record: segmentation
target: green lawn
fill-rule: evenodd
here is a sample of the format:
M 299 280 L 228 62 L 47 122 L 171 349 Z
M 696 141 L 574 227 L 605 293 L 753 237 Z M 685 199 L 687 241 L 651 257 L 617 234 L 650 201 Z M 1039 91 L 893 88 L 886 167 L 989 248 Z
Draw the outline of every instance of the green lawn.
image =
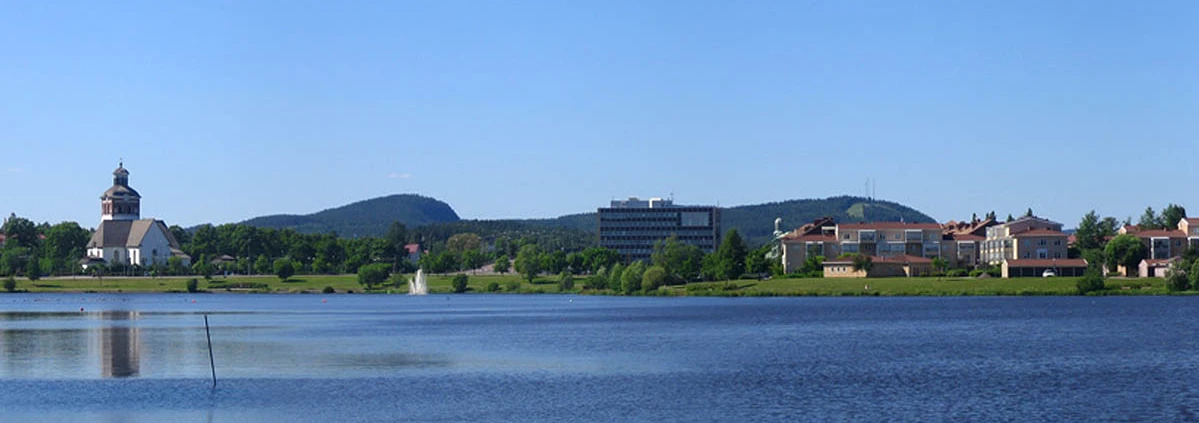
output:
M 697 283 L 662 288 L 658 295 L 772 296 L 853 296 L 864 295 L 909 296 L 1010 295 L 1075 295 L 1077 277 L 993 279 L 924 277 L 918 278 L 829 279 L 821 278 L 802 279 L 782 278 L 762 281 L 756 280 Z M 210 280 L 198 278 L 198 289 L 212 292 L 273 292 L 284 293 L 319 292 L 328 285 L 339 293 L 363 291 L 355 275 L 298 275 L 284 282 L 273 276 L 250 276 L 216 277 Z M 17 290 L 32 292 L 185 292 L 189 277 L 144 278 L 103 278 L 79 277 L 45 279 L 33 282 L 19 278 Z M 515 275 L 469 275 L 468 292 L 485 292 L 489 282 L 496 282 L 500 287 L 498 293 L 560 293 L 556 277 L 542 277 L 529 284 Z M 1106 295 L 1162 295 L 1167 293 L 1162 278 L 1143 279 L 1108 279 Z M 428 279 L 430 293 L 450 293 L 452 275 L 430 275 Z M 400 284 L 379 286 L 372 292 L 406 294 L 408 274 Z M 573 293 L 604 294 L 612 292 L 581 292 L 586 277 L 577 277 Z M 512 292 L 507 288 L 512 282 L 520 286 Z

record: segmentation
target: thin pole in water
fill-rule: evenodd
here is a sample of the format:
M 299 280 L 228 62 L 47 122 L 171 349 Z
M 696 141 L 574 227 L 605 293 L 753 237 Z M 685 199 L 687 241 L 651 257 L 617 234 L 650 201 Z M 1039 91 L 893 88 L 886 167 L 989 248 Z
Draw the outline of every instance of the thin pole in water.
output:
M 204 316 L 206 334 L 210 359 L 210 365 L 212 372 L 213 385 L 212 388 L 215 389 L 217 382 L 215 370 L 215 366 L 211 341 L 211 336 L 209 326 L 207 313 Z

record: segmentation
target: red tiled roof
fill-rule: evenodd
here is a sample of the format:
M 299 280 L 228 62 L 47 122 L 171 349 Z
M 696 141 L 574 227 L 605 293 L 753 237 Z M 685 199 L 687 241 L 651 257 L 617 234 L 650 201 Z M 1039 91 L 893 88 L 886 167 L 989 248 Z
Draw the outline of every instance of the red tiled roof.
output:
M 1199 225 L 1199 218 L 1191 218 L 1187 217 L 1189 218 L 1183 218 L 1187 221 L 1188 225 Z
M 1029 237 L 1039 237 L 1054 236 L 1067 237 L 1067 234 L 1063 233 L 1063 232 L 1045 229 L 1036 229 L 1012 235 L 1014 238 Z
M 920 223 L 898 222 L 876 222 L 872 223 L 840 224 L 839 229 L 861 230 L 880 229 L 908 229 L 912 230 L 941 229 L 941 225 L 936 223 Z
M 1085 259 L 1009 259 L 1005 261 L 1009 268 L 1014 267 L 1086 267 L 1087 263 Z
M 1176 230 L 1146 230 L 1135 233 L 1136 237 L 1145 238 L 1164 237 L 1171 238 L 1184 238 L 1187 236 L 1184 232 Z

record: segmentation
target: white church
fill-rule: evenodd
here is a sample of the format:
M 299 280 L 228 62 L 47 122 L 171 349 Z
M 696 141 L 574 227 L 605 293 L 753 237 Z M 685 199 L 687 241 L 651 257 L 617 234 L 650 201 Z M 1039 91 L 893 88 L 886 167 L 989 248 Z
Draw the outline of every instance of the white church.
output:
M 124 168 L 123 161 L 113 173 L 113 186 L 104 192 L 101 197 L 102 212 L 101 223 L 92 236 L 87 245 L 87 257 L 81 261 L 86 269 L 88 265 L 101 262 L 108 265 L 116 265 L 149 267 L 155 264 L 165 265 L 171 256 L 182 258 L 184 266 L 190 266 L 190 257 L 181 250 L 178 242 L 162 220 L 140 218 L 140 194 L 128 185 L 129 172 Z

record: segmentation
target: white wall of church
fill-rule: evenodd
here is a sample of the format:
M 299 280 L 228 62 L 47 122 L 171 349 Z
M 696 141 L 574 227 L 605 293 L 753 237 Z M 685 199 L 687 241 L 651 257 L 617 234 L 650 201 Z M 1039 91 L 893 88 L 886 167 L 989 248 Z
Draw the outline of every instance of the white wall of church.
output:
M 169 241 L 159 225 L 153 225 L 147 232 L 138 251 L 138 262 L 144 266 L 148 266 L 157 263 L 165 265 L 171 253 Z

